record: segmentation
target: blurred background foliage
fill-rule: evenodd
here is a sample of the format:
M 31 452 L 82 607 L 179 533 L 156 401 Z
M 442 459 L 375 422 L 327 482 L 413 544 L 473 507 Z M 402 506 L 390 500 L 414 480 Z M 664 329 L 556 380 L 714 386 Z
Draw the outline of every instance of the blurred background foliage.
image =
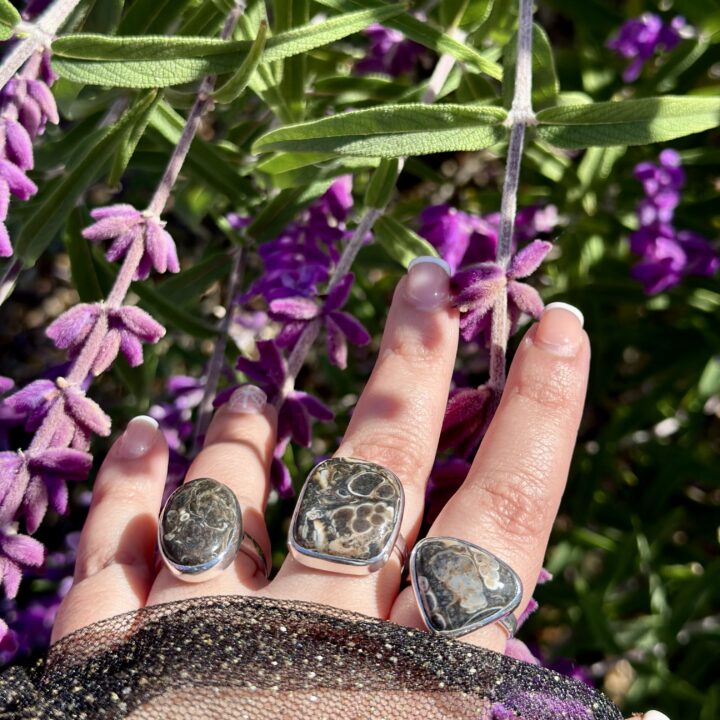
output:
M 583 310 L 593 349 L 590 388 L 570 478 L 545 563 L 555 578 L 536 592 L 540 607 L 520 635 L 549 664 L 570 658 L 628 712 L 656 706 L 672 718 L 720 718 L 720 288 L 717 278 L 688 278 L 670 291 L 648 296 L 629 272 L 637 258 L 630 253 L 627 237 L 637 226 L 635 209 L 643 191 L 632 170 L 640 161 L 655 161 L 663 146 L 678 149 L 687 177 L 675 223 L 712 239 L 720 236 L 720 133 L 711 130 L 660 146 L 561 151 L 539 142 L 527 145 L 518 205 L 555 204 L 562 221 L 552 240 L 556 247 L 538 275 L 542 299 L 568 301 Z M 179 246 L 184 273 L 136 287 L 137 301 L 170 328 L 167 337 L 146 350 L 146 364 L 132 370 L 122 360 L 94 386 L 93 395 L 111 415 L 115 429 L 167 398 L 166 381 L 175 374 L 201 377 L 213 346 L 213 329 L 224 311 L 228 248 L 242 242 L 249 248 L 245 285 L 262 270 L 254 246 L 273 237 L 327 187 L 328 179 L 352 172 L 358 209 L 369 177 L 368 160 L 339 159 L 291 170 L 250 154 L 251 143 L 271 125 L 273 113 L 250 91 L 205 119 L 167 214 L 168 228 Z M 718 95 L 720 72 L 720 7 L 715 0 L 583 0 L 541 0 L 535 18 L 548 34 L 562 94 L 583 94 L 595 101 L 666 94 Z M 166 90 L 120 181 L 99 176 L 34 267 L 24 272 L 2 312 L 0 372 L 22 385 L 64 360 L 42 333 L 49 321 L 78 300 L 100 299 L 116 271 L 78 233 L 88 222 L 87 209 L 114 199 L 143 207 L 155 187 L 193 97 L 191 87 Z M 316 425 L 311 449 L 289 448 L 285 458 L 298 484 L 317 457 L 333 450 L 373 364 L 392 289 L 405 269 L 378 244 L 365 246 L 354 265 L 357 281 L 349 306 L 374 335 L 371 346 L 351 349 L 348 371 L 331 366 L 319 344 L 300 375 L 298 387 L 318 395 L 338 413 L 334 422 Z M 438 56 L 425 50 L 409 74 L 355 76 L 353 67 L 369 46 L 362 33 L 286 61 L 278 88 L 284 122 L 321 117 L 332 111 L 419 99 Z M 422 209 L 440 202 L 477 214 L 498 211 L 505 149 L 502 145 L 480 152 L 422 156 L 405 164 L 389 214 L 417 231 Z M 89 16 L 75 18 L 77 30 L 111 32 L 116 25 L 137 33 L 216 35 L 227 7 L 225 1 L 96 2 Z M 48 132 L 37 152 L 35 176 L 52 182 L 58 168 L 72 161 L 108 108 L 124 91 L 59 81 L 54 88 L 64 121 Z M 620 77 L 626 63 L 604 46 L 623 21 L 645 12 L 684 16 L 696 33 L 649 63 L 631 86 Z M 479 0 L 468 5 L 485 22 L 470 24 L 466 44 L 481 48 L 486 57 L 499 62 L 515 28 L 515 2 Z M 70 514 L 49 517 L 36 535 L 51 549 L 62 550 L 66 536 L 82 527 L 90 484 L 73 487 Z M 487 102 L 501 95 L 499 83 L 457 67 L 442 90 L 442 102 Z M 303 22 L 334 3 L 273 2 L 275 31 Z M 284 554 L 284 539 L 293 501 L 274 498 L 268 512 L 278 566 Z M 457 368 L 476 385 L 486 380 L 487 357 L 478 346 L 465 344 Z M 451 0 L 415 5 L 435 26 L 447 28 L 461 3 Z M 23 584 L 18 607 L 50 591 L 58 580 L 39 577 Z M 228 351 L 228 369 L 239 351 L 252 352 L 252 334 L 238 325 Z M 255 218 L 249 234 L 241 239 L 224 219 L 228 211 Z M 36 202 L 14 208 L 10 225 L 19 229 L 38 211 Z M 8 424 L 8 447 L 25 447 L 22 429 Z M 96 439 L 93 450 L 99 463 L 109 444 Z

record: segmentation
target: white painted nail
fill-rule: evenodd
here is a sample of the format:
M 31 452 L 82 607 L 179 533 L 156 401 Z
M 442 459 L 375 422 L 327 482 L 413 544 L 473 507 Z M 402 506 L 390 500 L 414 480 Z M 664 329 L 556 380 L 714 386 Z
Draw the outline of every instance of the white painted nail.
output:
M 643 716 L 643 720 L 670 720 L 668 716 L 660 712 L 655 710 L 650 710 Z
M 257 386 L 248 384 L 240 387 L 232 394 L 228 402 L 228 407 L 231 412 L 246 414 L 261 413 L 267 402 L 267 397 L 264 391 Z
M 121 456 L 132 459 L 140 458 L 146 454 L 154 444 L 159 426 L 157 421 L 153 418 L 145 415 L 141 415 L 134 418 L 129 422 L 120 442 L 120 452 Z
M 408 271 L 418 264 L 427 263 L 432 263 L 442 268 L 448 276 L 452 275 L 451 269 L 448 263 L 442 258 L 434 256 L 420 256 L 413 258 L 408 266 Z
M 576 307 L 568 303 L 561 302 L 557 301 L 558 302 L 553 302 L 545 306 L 543 313 L 544 313 L 552 309 L 563 309 L 575 315 L 580 322 L 581 326 L 584 326 L 584 316 L 582 312 Z
M 585 317 L 579 309 L 569 303 L 555 302 L 546 305 L 543 314 L 544 314 L 549 310 L 553 310 L 557 308 L 561 310 L 566 310 L 574 315 L 580 322 L 581 327 L 585 327 Z

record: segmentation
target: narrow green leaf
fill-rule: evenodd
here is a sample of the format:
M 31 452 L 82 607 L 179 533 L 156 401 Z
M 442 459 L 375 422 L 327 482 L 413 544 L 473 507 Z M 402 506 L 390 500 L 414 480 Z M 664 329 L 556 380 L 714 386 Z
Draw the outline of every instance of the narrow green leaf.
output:
M 82 302 L 95 302 L 104 299 L 105 295 L 98 278 L 89 241 L 82 237 L 81 231 L 85 225 L 84 213 L 78 209 L 74 209 L 70 216 L 65 235 L 65 245 L 70 262 L 71 273 L 74 285 Z
M 574 149 L 595 146 L 637 145 L 667 141 L 720 126 L 720 97 L 666 96 L 665 97 L 550 108 L 539 112 L 537 116 L 538 124 L 536 131 L 541 138 L 556 146 Z
M 114 158 L 112 167 L 108 177 L 107 183 L 112 187 L 116 186 L 119 182 L 143 135 L 148 125 L 150 118 L 162 96 L 159 92 L 153 101 L 132 126 L 127 129 Z
M 13 35 L 13 29 L 17 23 L 21 21 L 21 17 L 16 8 L 7 0 L 0 0 L 0 30 L 4 33 L 9 33 L 5 36 L 0 36 L 0 39 L 5 39 Z
M 373 229 L 374 238 L 391 257 L 406 268 L 414 258 L 425 255 L 430 256 L 438 256 L 437 250 L 427 241 L 398 221 L 391 217 L 381 216 L 375 223 Z
M 452 38 L 433 27 L 407 13 L 403 13 L 384 22 L 386 26 L 400 31 L 409 38 L 440 54 L 447 53 L 457 60 L 465 63 L 477 70 L 484 73 L 497 80 L 502 79 L 502 69 L 498 64 L 488 59 L 473 48 Z M 317 0 L 321 4 L 344 13 L 350 7 L 376 8 L 383 7 L 384 3 L 380 0 L 371 0 L 367 3 L 360 0 Z
M 133 37 L 78 34 L 59 37 L 53 44 L 53 67 L 62 77 L 76 82 L 104 86 L 138 88 L 164 87 L 190 82 L 209 74 L 223 74 L 237 70 L 249 54 L 252 44 L 248 41 L 225 41 L 211 38 L 176 36 L 141 36 Z M 263 63 L 281 60 L 304 53 L 355 33 L 371 24 L 396 15 L 402 11 L 401 5 L 387 5 L 377 8 L 353 12 L 318 23 L 309 23 L 268 39 L 262 59 Z
M 187 269 L 158 283 L 156 290 L 169 302 L 179 305 L 185 305 L 196 302 L 198 297 L 214 283 L 225 278 L 230 271 L 231 265 L 226 252 L 215 252 Z
M 537 110 L 556 105 L 559 91 L 559 84 L 556 72 L 553 52 L 548 37 L 543 29 L 537 24 L 533 24 L 532 66 L 532 93 L 533 107 Z M 503 50 L 504 63 L 503 76 L 503 95 L 504 105 L 507 109 L 511 107 L 515 83 L 517 47 L 517 32 Z
M 214 92 L 214 97 L 217 102 L 222 103 L 230 103 L 240 96 L 247 86 L 260 61 L 265 46 L 267 34 L 267 23 L 263 22 L 260 26 L 256 39 L 253 44 L 237 72 L 222 86 Z
M 324 46 L 360 31 L 374 23 L 383 23 L 403 12 L 404 5 L 383 3 L 377 6 L 332 17 L 322 22 L 306 24 L 276 35 L 268 40 L 263 61 L 270 62 L 287 58 Z
M 384 159 L 373 173 L 365 195 L 365 206 L 382 210 L 386 207 L 395 188 L 399 170 L 399 161 L 396 157 L 392 159 Z
M 262 160 L 255 166 L 258 171 L 272 175 L 276 175 L 285 173 L 312 165 L 318 165 L 326 161 L 331 160 L 337 156 L 332 153 L 278 153 L 278 154 Z
M 63 226 L 68 215 L 91 183 L 103 170 L 126 131 L 155 99 L 155 92 L 144 94 L 119 121 L 105 130 L 96 144 L 90 144 L 72 168 L 66 172 L 59 183 L 41 188 L 33 204 L 33 212 L 29 219 L 22 227 L 16 243 L 16 253 L 28 267 L 33 264 Z
M 474 151 L 488 147 L 499 141 L 506 133 L 501 124 L 507 115 L 502 108 L 458 105 L 440 105 L 434 106 L 409 104 L 375 108 L 345 113 L 327 118 L 277 129 L 260 138 L 254 145 L 253 152 L 265 152 L 281 150 L 293 152 L 315 152 L 387 158 L 456 151 Z

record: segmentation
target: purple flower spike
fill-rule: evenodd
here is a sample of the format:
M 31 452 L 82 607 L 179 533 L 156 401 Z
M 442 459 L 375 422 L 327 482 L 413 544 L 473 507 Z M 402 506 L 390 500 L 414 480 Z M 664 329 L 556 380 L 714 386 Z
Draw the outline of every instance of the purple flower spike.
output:
M 11 599 L 16 596 L 24 567 L 38 567 L 43 564 L 45 552 L 43 545 L 33 538 L 23 535 L 9 533 L 5 530 L 0 532 L 0 583 L 4 584 L 6 596 Z
M 463 388 L 454 390 L 450 395 L 445 413 L 439 445 L 440 450 L 454 448 L 464 458 L 470 457 L 478 446 L 488 427 L 495 408 L 495 400 L 493 391 L 488 387 L 484 385 L 477 388 Z
M 685 182 L 685 175 L 682 169 L 680 156 L 675 150 L 667 148 L 659 154 L 659 163 L 641 162 L 635 168 L 635 176 L 642 183 L 645 196 L 636 207 L 640 228 L 629 236 L 631 252 L 641 255 L 641 260 L 631 271 L 632 276 L 641 282 L 646 293 L 651 295 L 676 287 L 685 276 L 692 275 L 711 277 L 717 272 L 720 262 L 717 252 L 705 237 L 691 231 L 677 230 L 672 223 L 675 210 L 681 200 L 681 190 Z
M 18 166 L 8 160 L 0 159 L 0 193 L 4 196 L 9 192 L 25 202 L 28 199 L 37 192 L 37 187 L 24 173 Z
M 93 374 L 98 375 L 110 366 L 120 351 L 125 355 L 130 365 L 134 367 L 143 363 L 142 343 L 156 343 L 165 333 L 165 328 L 154 320 L 148 313 L 134 306 L 123 306 L 119 308 L 110 308 L 101 303 L 77 305 L 61 315 L 47 328 L 46 333 L 60 349 L 69 349 L 73 357 L 80 351 L 99 318 L 104 315 L 107 319 L 109 329 L 103 341 L 92 368 Z
M 83 237 L 93 242 L 112 241 L 105 257 L 111 261 L 117 261 L 124 257 L 137 242 L 143 242 L 143 253 L 134 276 L 135 280 L 147 278 L 152 268 L 159 273 L 180 271 L 175 243 L 169 233 L 164 230 L 164 224 L 157 216 L 150 216 L 125 204 L 94 209 L 90 214 L 96 222 L 82 231 Z
M 328 355 L 331 362 L 343 370 L 347 364 L 347 341 L 360 346 L 367 344 L 371 338 L 364 326 L 351 315 L 339 310 L 347 302 L 354 279 L 354 274 L 348 273 L 329 291 L 324 305 L 318 305 L 315 301 L 301 296 L 276 299 L 270 302 L 270 316 L 274 319 L 284 322 L 284 326 L 276 341 L 282 347 L 292 347 L 309 322 L 317 318 L 321 320 L 326 330 Z
M 680 32 L 687 28 L 684 18 L 678 16 L 672 20 L 670 24 L 665 24 L 660 17 L 652 13 L 645 13 L 641 16 L 627 20 L 607 43 L 607 47 L 622 57 L 632 61 L 623 74 L 623 80 L 627 83 L 634 82 L 639 77 L 646 62 L 662 49 L 668 52 L 675 48 L 679 42 L 681 37 Z
M 25 171 L 33 168 L 34 164 L 32 145 L 32 139 L 26 129 L 17 121 L 11 118 L 5 117 L 0 117 L 0 148 L 4 148 L 4 154 L 6 159 L 18 166 L 21 170 Z

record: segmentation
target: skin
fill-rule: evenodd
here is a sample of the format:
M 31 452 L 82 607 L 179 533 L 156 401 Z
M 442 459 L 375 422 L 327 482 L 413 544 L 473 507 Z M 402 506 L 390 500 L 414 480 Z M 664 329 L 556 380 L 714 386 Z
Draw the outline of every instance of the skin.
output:
M 527 331 L 512 362 L 502 400 L 473 464 L 468 478 L 439 515 L 428 534 L 461 537 L 488 549 L 512 566 L 522 580 L 524 592 L 518 615 L 532 596 L 567 477 L 585 397 L 590 359 L 590 343 L 578 317 L 565 308 L 550 309 Z M 127 432 L 115 443 L 99 471 L 87 520 L 81 536 L 73 586 L 60 607 L 52 634 L 53 642 L 86 625 L 140 607 L 191 597 L 218 594 L 258 595 L 322 603 L 411 626 L 423 628 L 411 589 L 400 590 L 401 570 L 396 553 L 380 571 L 362 578 L 309 569 L 288 556 L 271 582 L 262 577 L 252 560 L 243 554 L 218 577 L 200 584 L 183 583 L 154 562 L 156 527 L 167 470 L 167 447 L 160 431 L 153 432 L 141 457 L 132 454 Z M 397 287 L 376 364 L 336 454 L 365 459 L 389 467 L 402 481 L 407 502 L 401 530 L 411 548 L 422 519 L 425 484 L 435 457 L 457 350 L 459 313 L 448 304 L 448 278 L 441 266 L 425 263 L 410 271 Z M 247 531 L 270 553 L 264 514 L 276 424 L 275 410 L 267 405 L 258 412 L 234 412 L 226 405 L 215 414 L 204 448 L 190 467 L 186 480 L 208 475 L 228 485 L 238 494 Z M 507 636 L 496 624 L 462 637 L 461 641 L 502 652 Z

